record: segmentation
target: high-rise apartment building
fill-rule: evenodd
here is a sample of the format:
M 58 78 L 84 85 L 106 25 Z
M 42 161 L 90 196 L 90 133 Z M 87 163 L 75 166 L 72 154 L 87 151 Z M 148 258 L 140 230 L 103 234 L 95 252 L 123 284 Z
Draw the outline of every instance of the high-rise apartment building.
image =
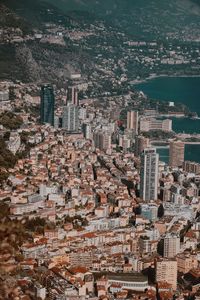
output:
M 149 237 L 145 236 L 140 236 L 138 243 L 139 247 L 140 254 L 141 253 L 151 253 L 151 247 L 152 243 Z
M 84 124 L 86 123 L 82 124 L 82 130 L 85 138 L 87 139 L 91 139 L 92 137 L 92 129 L 90 124 Z
M 76 106 L 79 106 L 78 91 L 79 90 L 75 87 L 73 86 L 69 87 L 68 86 L 67 93 L 67 101 Z
M 122 135 L 120 136 L 119 137 L 119 146 L 123 148 L 123 150 L 127 151 L 127 148 L 128 150 L 131 146 L 131 139 L 126 135 Z
M 140 156 L 142 152 L 143 152 L 145 148 L 148 148 L 150 143 L 149 142 L 149 138 L 147 138 L 141 135 L 137 136 L 135 138 L 135 154 L 136 156 Z
M 77 132 L 79 129 L 79 116 L 78 107 L 70 103 L 68 103 L 68 105 L 64 107 L 63 111 L 62 122 L 62 128 L 66 129 L 69 132 Z
M 164 257 L 169 258 L 174 258 L 180 250 L 180 236 L 175 233 L 167 233 L 167 234 L 164 238 Z
M 96 131 L 93 135 L 94 143 L 96 148 L 98 148 L 103 151 L 109 150 L 111 147 L 111 134 L 109 132 L 101 130 Z
M 141 164 L 140 185 L 140 197 L 145 201 L 155 200 L 157 199 L 158 189 L 158 172 L 159 156 L 156 152 L 156 148 L 146 148 L 148 149 L 144 149 L 143 153 L 141 155 Z
M 177 263 L 176 259 L 166 259 L 160 258 L 162 259 L 157 259 L 155 263 L 156 273 L 156 281 L 159 282 L 166 282 L 170 284 L 171 284 L 173 289 L 176 290 L 177 286 Z
M 177 167 L 182 166 L 182 165 L 184 161 L 185 144 L 181 141 L 172 141 L 171 143 L 170 141 L 169 158 L 169 165 L 172 167 Z
M 132 130 L 133 130 L 135 134 L 138 134 L 138 111 L 128 111 L 127 114 L 127 129 Z
M 46 84 L 42 86 L 41 91 L 41 96 L 40 115 L 40 120 L 42 124 L 47 123 L 53 126 L 54 126 L 54 114 L 55 100 L 54 93 L 52 85 L 48 84 Z

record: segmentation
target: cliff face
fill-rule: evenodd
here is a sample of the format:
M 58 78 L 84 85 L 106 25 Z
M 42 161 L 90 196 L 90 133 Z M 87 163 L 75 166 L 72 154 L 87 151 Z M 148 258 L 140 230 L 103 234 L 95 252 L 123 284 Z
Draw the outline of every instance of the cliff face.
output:
M 66 79 L 64 75 L 65 65 L 75 64 L 78 69 L 84 61 L 85 68 L 91 68 L 91 62 L 87 54 L 82 52 L 80 48 L 74 49 L 72 43 L 64 39 L 59 40 L 56 36 L 52 43 L 52 33 L 48 31 L 46 24 L 51 23 L 55 28 L 55 32 L 57 26 L 64 24 L 65 27 L 71 26 L 72 20 L 69 16 L 62 14 L 59 10 L 48 4 L 37 0 L 33 1 L 27 0 L 2 0 L 0 7 L 0 26 L 3 31 L 0 37 L 0 80 L 4 79 L 19 80 L 25 82 L 38 82 L 47 81 L 58 82 Z M 40 33 L 48 38 L 42 40 L 35 38 L 35 33 Z M 80 26 L 78 21 L 72 23 Z

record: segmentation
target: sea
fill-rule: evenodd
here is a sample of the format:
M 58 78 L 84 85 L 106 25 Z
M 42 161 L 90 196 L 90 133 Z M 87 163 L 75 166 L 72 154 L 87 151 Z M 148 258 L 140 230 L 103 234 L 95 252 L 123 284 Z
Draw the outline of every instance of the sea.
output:
M 189 107 L 190 110 L 197 113 L 200 118 L 200 76 L 198 77 L 157 77 L 146 81 L 141 83 L 135 84 L 135 88 L 140 91 L 142 91 L 151 98 L 156 100 L 176 102 L 182 103 Z M 173 130 L 178 133 L 200 133 L 200 119 L 180 118 L 172 118 L 173 124 Z M 185 160 L 195 161 L 200 163 L 200 145 L 186 145 L 185 150 Z M 168 163 L 169 157 L 169 149 L 158 149 L 157 151 L 160 155 L 160 160 Z

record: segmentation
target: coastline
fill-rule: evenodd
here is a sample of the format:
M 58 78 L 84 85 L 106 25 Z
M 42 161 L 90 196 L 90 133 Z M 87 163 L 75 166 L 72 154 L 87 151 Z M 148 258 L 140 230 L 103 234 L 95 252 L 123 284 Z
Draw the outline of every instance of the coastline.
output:
M 165 77 L 172 78 L 179 78 L 177 77 L 184 78 L 196 78 L 200 77 L 200 73 L 199 75 L 171 75 L 163 74 L 159 75 L 155 74 L 153 74 L 148 77 L 144 79 L 136 79 L 131 81 L 130 84 L 135 85 L 136 85 L 147 82 L 154 79 L 161 78 L 167 78 Z
M 189 80 L 198 80 L 199 83 L 200 74 L 192 75 L 171 75 L 163 74 L 159 75 L 155 74 L 151 74 L 150 76 L 145 79 L 138 80 L 134 80 L 132 81 L 133 87 L 134 90 L 140 91 L 144 93 L 142 86 L 144 85 L 145 87 L 145 84 L 150 85 L 155 83 L 157 79 L 159 80 L 159 78 L 164 79 L 160 81 L 161 86 L 163 81 L 164 80 L 165 83 L 165 79 L 180 80 L 183 78 L 185 78 Z M 176 102 L 178 102 L 182 103 L 187 108 L 189 113 L 186 113 L 185 116 L 175 116 L 173 117 L 181 119 L 179 118 L 189 119 L 193 121 L 197 121 L 200 120 L 200 110 L 195 107 L 197 109 L 192 109 L 188 104 L 183 101 L 181 102 L 180 100 Z M 164 100 L 162 97 L 157 99 L 158 101 L 173 101 L 171 100 L 167 100 L 167 98 Z M 140 85 L 141 83 L 141 86 L 137 86 Z

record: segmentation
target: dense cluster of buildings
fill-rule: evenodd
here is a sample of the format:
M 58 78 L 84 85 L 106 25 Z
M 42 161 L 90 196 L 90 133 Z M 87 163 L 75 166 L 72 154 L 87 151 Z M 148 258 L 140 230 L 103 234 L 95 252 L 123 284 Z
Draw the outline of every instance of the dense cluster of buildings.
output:
M 13 255 L 0 253 L 0 266 L 7 281 L 11 283 L 9 272 L 14 272 L 16 292 L 19 300 L 29 293 L 29 299 L 77 300 L 94 299 L 171 299 L 183 299 L 192 295 L 198 299 L 200 283 L 200 223 L 199 212 L 200 168 L 198 163 L 184 161 L 184 142 L 174 140 L 170 141 L 170 159 L 169 166 L 160 161 L 159 155 L 141 129 L 141 117 L 137 111 L 127 111 L 127 123 L 121 131 L 114 112 L 119 103 L 110 103 L 106 110 L 99 104 L 89 102 L 79 103 L 77 89 L 73 86 L 69 88 L 63 105 L 57 105 L 56 98 L 52 85 L 47 84 L 42 87 L 40 99 L 40 124 L 33 123 L 25 112 L 21 114 L 24 121 L 23 127 L 11 133 L 7 147 L 15 154 L 23 144 L 19 137 L 21 132 L 26 132 L 28 141 L 31 146 L 28 156 L 18 160 L 14 168 L 9 170 L 8 180 L 0 191 L 0 200 L 9 199 L 9 217 L 14 220 L 44 221 L 43 226 L 36 226 L 27 240 L 24 240 L 20 248 L 21 258 L 18 262 Z

